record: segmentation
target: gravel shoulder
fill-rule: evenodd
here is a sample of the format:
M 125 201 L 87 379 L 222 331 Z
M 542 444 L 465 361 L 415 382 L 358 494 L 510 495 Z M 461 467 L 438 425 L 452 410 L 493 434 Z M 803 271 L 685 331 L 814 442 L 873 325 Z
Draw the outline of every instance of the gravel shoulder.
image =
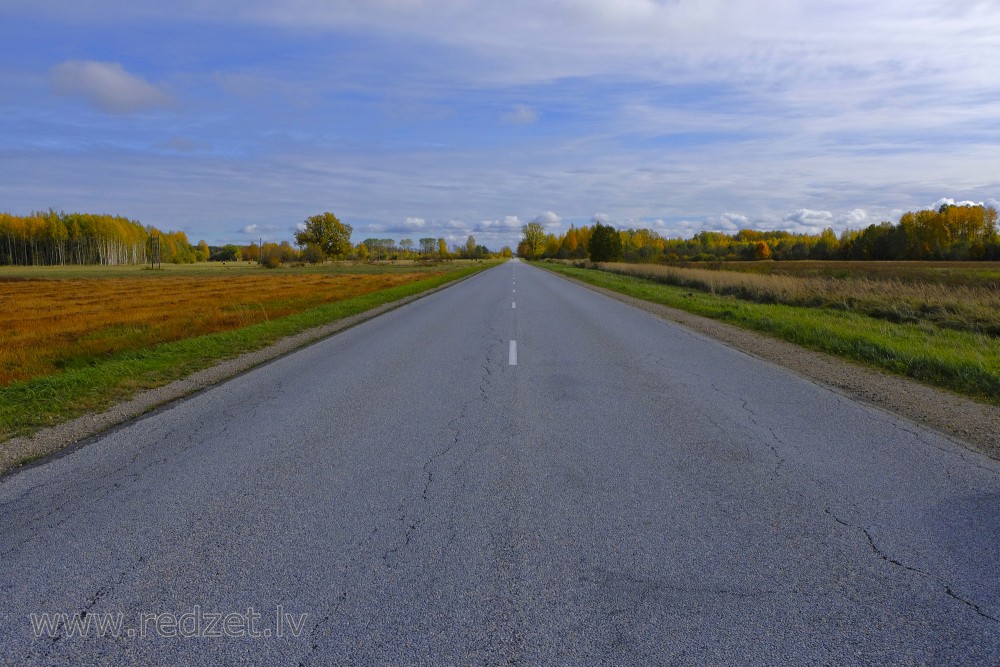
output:
M 804 377 L 827 386 L 844 395 L 919 423 L 950 437 L 966 447 L 1000 460 L 1000 407 L 984 404 L 948 391 L 925 385 L 905 377 L 894 375 L 759 333 L 673 308 L 645 301 L 586 283 L 555 272 L 550 273 L 720 341 L 733 348 L 761 359 L 787 368 Z

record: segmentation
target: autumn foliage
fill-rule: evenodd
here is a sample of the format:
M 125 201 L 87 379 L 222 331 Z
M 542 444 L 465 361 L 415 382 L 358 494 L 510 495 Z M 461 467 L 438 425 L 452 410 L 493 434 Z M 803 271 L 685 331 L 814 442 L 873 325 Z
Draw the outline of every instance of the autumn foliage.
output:
M 983 206 L 944 206 L 936 210 L 925 210 L 903 214 L 896 225 L 887 221 L 856 230 L 848 229 L 838 234 L 829 228 L 817 234 L 804 234 L 778 230 L 768 231 L 745 229 L 732 233 L 702 231 L 689 238 L 667 238 L 650 229 L 632 229 L 616 230 L 621 240 L 622 258 L 630 263 L 657 263 L 683 261 L 786 260 L 1000 260 L 1000 232 L 997 228 L 998 213 L 994 208 Z M 599 224 L 592 227 L 571 227 L 563 234 L 545 234 L 540 224 L 533 237 L 526 227 L 518 253 L 529 258 L 583 259 L 594 256 L 592 246 Z M 604 259 L 603 251 L 598 249 L 599 261 Z
M 207 250 L 207 246 L 200 248 L 191 245 L 183 232 L 163 232 L 152 227 L 144 227 L 138 222 L 119 216 L 73 213 L 60 213 L 51 210 L 43 213 L 33 213 L 27 216 L 17 216 L 0 212 L 0 265 L 79 265 L 94 264 L 107 265 L 140 264 L 147 262 L 152 247 L 150 238 L 155 238 L 162 263 L 188 263 L 197 261 Z

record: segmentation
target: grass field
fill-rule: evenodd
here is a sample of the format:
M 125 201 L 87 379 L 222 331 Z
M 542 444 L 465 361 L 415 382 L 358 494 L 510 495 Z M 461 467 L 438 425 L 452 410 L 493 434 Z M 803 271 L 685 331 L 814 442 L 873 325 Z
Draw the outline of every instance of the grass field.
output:
M 0 266 L 0 281 L 47 279 L 104 278 L 167 278 L 185 276 L 290 275 L 302 275 L 361 274 L 395 272 L 431 272 L 462 268 L 478 264 L 469 260 L 450 260 L 446 262 L 420 261 L 410 259 L 369 263 L 344 261 L 310 265 L 285 265 L 273 270 L 265 270 L 255 262 L 242 261 L 234 262 L 202 262 L 191 264 L 165 264 L 153 270 L 147 265 L 126 265 L 108 266 L 90 265 L 42 266 Z
M 1000 268 L 982 264 L 963 267 L 942 267 L 926 262 L 910 266 L 905 262 L 888 263 L 838 262 L 790 262 L 748 263 L 732 262 L 722 264 L 716 269 L 640 264 L 608 263 L 599 265 L 602 270 L 625 275 L 633 275 L 676 286 L 693 288 L 711 293 L 733 296 L 746 301 L 849 311 L 898 323 L 923 323 L 951 329 L 1000 336 Z
M 598 286 L 773 335 L 810 348 L 842 356 L 1000 405 L 1000 319 L 1000 293 L 994 280 L 995 265 L 979 264 L 969 268 L 946 267 L 953 272 L 950 285 L 928 278 L 938 268 L 927 263 L 912 267 L 916 275 L 906 275 L 904 262 L 886 272 L 880 267 L 861 266 L 841 277 L 832 277 L 832 272 L 845 270 L 841 262 L 810 262 L 811 267 L 796 276 L 793 262 L 782 263 L 790 267 L 771 272 L 620 264 L 601 265 L 597 268 L 583 268 L 565 264 L 545 262 L 542 266 Z
M 1000 262 L 924 261 L 834 261 L 804 260 L 800 261 L 746 261 L 714 262 L 699 265 L 712 270 L 769 275 L 780 275 L 798 277 L 815 277 L 848 280 L 864 280 L 980 287 L 989 286 L 1000 288 Z M 692 268 L 698 265 L 678 263 L 673 265 L 682 268 Z
M 0 385 L 94 364 L 111 355 L 175 340 L 239 328 L 302 311 L 328 303 L 443 274 L 443 272 L 421 273 L 316 274 L 286 274 L 268 275 L 260 271 L 229 276 L 205 275 L 183 275 L 158 278 L 85 278 L 0 282 Z
M 173 267 L 162 272 L 93 267 L 38 271 L 46 278 L 33 279 L 30 268 L 0 273 L 0 441 L 130 398 L 137 390 L 158 386 L 230 357 L 261 348 L 281 338 L 433 288 L 492 266 L 488 263 L 454 262 L 431 267 L 378 265 L 329 265 L 318 268 L 265 270 L 242 267 Z

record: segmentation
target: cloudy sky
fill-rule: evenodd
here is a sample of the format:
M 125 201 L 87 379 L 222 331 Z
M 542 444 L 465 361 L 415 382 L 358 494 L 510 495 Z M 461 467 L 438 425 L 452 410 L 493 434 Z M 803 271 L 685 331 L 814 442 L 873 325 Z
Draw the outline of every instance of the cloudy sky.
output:
M 355 227 L 354 238 L 440 236 L 461 244 L 470 233 L 491 248 L 518 242 L 520 225 L 538 219 L 552 232 L 599 217 L 619 227 L 647 227 L 674 237 L 705 229 L 776 228 L 803 231 L 866 225 L 947 199 L 995 203 L 1000 194 L 1000 3 L 990 0 L 399 0 L 0 0 L 0 210 L 22 214 L 38 209 L 116 213 L 213 243 L 290 239 L 296 222 L 327 209 Z

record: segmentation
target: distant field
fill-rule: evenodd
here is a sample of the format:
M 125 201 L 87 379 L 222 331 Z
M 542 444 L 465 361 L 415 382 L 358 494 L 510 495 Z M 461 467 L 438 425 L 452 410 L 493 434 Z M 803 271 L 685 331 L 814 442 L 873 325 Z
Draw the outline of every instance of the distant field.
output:
M 838 279 L 890 281 L 958 286 L 989 287 L 1000 290 L 1000 262 L 922 261 L 833 261 L 806 260 L 802 261 L 746 261 L 695 263 L 676 263 L 672 266 L 680 268 L 704 268 L 734 272 L 803 277 L 814 277 Z
M 608 263 L 599 265 L 604 271 L 647 278 L 655 281 L 738 298 L 747 301 L 849 311 L 897 323 L 922 323 L 944 328 L 1000 336 L 1000 266 L 990 263 L 908 262 L 807 262 L 730 262 L 717 265 L 671 266 L 644 264 Z
M 229 357 L 259 349 L 282 338 L 422 292 L 493 266 L 489 263 L 455 261 L 433 266 L 344 264 L 270 270 L 244 264 L 171 266 L 157 272 L 131 267 L 0 267 L 0 441 L 130 398 L 137 390 L 163 385 Z
M 48 279 L 126 277 L 161 278 L 183 276 L 230 276 L 243 274 L 272 276 L 276 275 L 337 274 L 356 274 L 417 271 L 430 272 L 455 269 L 477 264 L 470 260 L 450 260 L 445 263 L 400 260 L 371 263 L 339 262 L 328 262 L 323 264 L 298 266 L 284 265 L 277 269 L 265 270 L 255 262 L 203 262 L 192 264 L 164 264 L 153 270 L 147 265 L 129 265 L 107 266 L 98 265 L 34 266 L 0 266 L 0 281 L 15 279 Z
M 438 272 L 297 273 L 293 274 L 259 270 L 222 275 L 217 271 L 198 274 L 179 271 L 152 278 L 139 272 L 117 273 L 115 278 L 78 278 L 5 280 L 0 276 L 0 385 L 93 364 L 112 354 L 215 332 L 235 329 L 336 301 L 442 274 Z
M 996 263 L 904 262 L 807 262 L 739 262 L 675 266 L 613 263 L 580 267 L 568 262 L 548 262 L 541 266 L 625 294 L 770 334 L 810 348 L 846 357 L 1000 405 L 1000 267 Z

